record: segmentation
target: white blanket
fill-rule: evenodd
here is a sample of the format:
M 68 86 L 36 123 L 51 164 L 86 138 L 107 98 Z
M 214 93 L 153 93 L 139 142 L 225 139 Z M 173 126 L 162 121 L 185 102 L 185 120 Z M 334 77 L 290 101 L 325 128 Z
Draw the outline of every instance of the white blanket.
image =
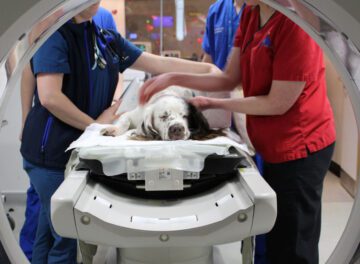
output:
M 186 171 L 200 172 L 204 166 L 204 161 L 207 156 L 212 154 L 223 155 L 229 154 L 229 150 L 232 146 L 245 155 L 251 154 L 246 145 L 235 141 L 227 137 L 218 137 L 213 139 L 201 141 L 196 140 L 158 141 L 142 141 L 129 139 L 129 137 L 134 130 L 130 130 L 124 135 L 118 137 L 100 136 L 100 130 L 109 125 L 91 124 L 79 138 L 71 144 L 67 150 L 76 149 L 73 153 L 69 167 L 75 166 L 78 161 L 78 157 L 85 159 L 95 159 L 101 162 L 106 175 L 111 176 L 127 172 L 133 172 L 155 170 L 159 168 L 169 168 Z M 231 137 L 237 134 L 228 133 Z
M 156 146 L 167 145 L 171 144 L 173 146 L 187 146 L 189 147 L 195 144 L 198 145 L 204 145 L 223 146 L 234 147 L 247 153 L 251 155 L 254 154 L 250 152 L 246 144 L 241 143 L 240 139 L 236 134 L 232 133 L 227 133 L 229 137 L 218 137 L 213 139 L 200 141 L 198 140 L 189 140 L 167 141 L 146 141 L 132 140 L 128 138 L 135 130 L 130 130 L 123 135 L 118 137 L 114 137 L 104 136 L 100 135 L 100 130 L 108 126 L 108 125 L 97 124 L 93 124 L 88 127 L 80 137 L 69 146 L 67 150 L 78 148 L 93 147 L 97 146 L 108 147 L 112 147 L 149 146 Z

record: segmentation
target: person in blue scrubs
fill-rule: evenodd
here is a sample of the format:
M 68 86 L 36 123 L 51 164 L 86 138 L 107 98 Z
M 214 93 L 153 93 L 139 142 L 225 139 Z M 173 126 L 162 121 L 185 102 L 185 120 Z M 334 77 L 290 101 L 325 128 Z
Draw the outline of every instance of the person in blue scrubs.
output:
M 21 248 L 28 259 L 31 263 L 33 249 L 39 217 L 40 208 L 40 204 L 39 197 L 35 190 L 33 185 L 30 181 L 30 186 L 27 191 L 27 196 L 25 214 L 25 220 L 23 225 L 20 231 L 19 242 Z M 25 120 L 32 106 L 33 98 L 35 87 L 35 79 L 32 73 L 29 65 L 27 65 L 23 73 L 21 85 L 22 95 L 22 122 L 24 127 Z M 116 25 L 113 17 L 111 13 L 107 10 L 105 8 L 99 7 L 99 10 L 93 18 L 94 21 L 99 27 L 112 30 L 117 31 Z
M 224 70 L 228 58 L 233 47 L 234 37 L 240 22 L 242 13 L 245 6 L 244 0 L 219 0 L 210 6 L 207 17 L 206 24 L 206 28 L 203 40 L 202 47 L 205 53 L 203 59 L 204 62 L 213 63 L 222 70 Z M 265 253 L 265 235 L 256 236 L 255 264 L 263 264 L 267 263 Z M 260 173 L 263 174 L 263 160 L 259 154 L 255 154 L 254 159 L 258 168 Z M 234 122 L 231 123 L 234 127 Z
M 32 70 L 36 78 L 36 86 L 34 103 L 26 118 L 22 135 L 21 153 L 24 159 L 24 167 L 39 197 L 41 205 L 38 224 L 32 258 L 32 263 L 76 263 L 76 241 L 72 239 L 62 238 L 53 229 L 50 217 L 50 198 L 64 179 L 64 170 L 70 153 L 65 153 L 67 146 L 78 137 L 87 126 L 93 123 L 111 123 L 119 116 L 115 114 L 120 102 L 111 105 L 118 79 L 118 74 L 129 67 L 154 74 L 169 72 L 205 73 L 218 72 L 218 68 L 210 64 L 196 62 L 174 58 L 158 56 L 144 52 L 115 32 L 100 29 L 92 19 L 99 7 L 99 3 L 92 5 L 77 15 L 58 30 L 47 40 L 34 56 L 32 60 Z
M 206 24 L 206 28 L 203 40 L 202 47 L 205 53 L 203 59 L 204 62 L 214 63 L 218 67 L 223 70 L 226 64 L 227 59 L 233 45 L 234 36 L 238 27 L 244 6 L 244 0 L 219 0 L 210 6 L 207 17 Z

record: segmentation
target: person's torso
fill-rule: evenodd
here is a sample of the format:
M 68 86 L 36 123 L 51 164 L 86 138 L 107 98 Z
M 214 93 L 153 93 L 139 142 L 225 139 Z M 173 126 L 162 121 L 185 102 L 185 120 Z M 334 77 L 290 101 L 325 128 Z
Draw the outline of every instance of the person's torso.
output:
M 119 69 L 118 61 L 113 59 L 114 54 L 107 49 L 106 45 L 102 45 L 102 41 L 97 34 L 95 26 L 89 23 L 75 24 L 68 23 L 59 29 L 60 34 L 66 40 L 66 51 L 70 69 L 70 73 L 64 74 L 63 81 L 62 91 L 71 101 L 79 109 L 93 118 L 96 119 L 99 114 L 111 104 L 113 94 L 114 94 L 118 79 Z M 57 118 L 41 105 L 36 91 L 35 96 L 34 105 L 27 118 L 24 129 L 21 150 L 24 158 L 35 164 L 47 167 L 63 169 L 71 153 L 64 153 L 70 143 L 76 139 L 81 133 L 81 131 L 66 124 Z M 93 40 L 95 38 L 100 48 L 102 58 L 106 61 L 106 66 L 103 70 L 96 64 Z
M 307 81 L 303 91 L 295 103 L 285 114 L 276 116 L 261 116 L 247 115 L 247 130 L 255 148 L 267 162 L 281 162 L 306 157 L 308 152 L 313 152 L 322 149 L 335 141 L 335 133 L 333 115 L 326 93 L 325 73 L 322 54 L 319 46 L 304 32 L 304 40 L 303 45 L 312 45 L 314 56 L 312 56 L 313 64 L 311 71 L 314 71 L 316 78 Z M 278 30 L 287 18 L 276 11 L 271 19 L 260 29 L 259 24 L 259 15 L 258 10 L 248 8 L 244 19 L 246 28 L 243 41 L 241 45 L 241 69 L 242 83 L 245 97 L 268 95 L 274 78 L 274 66 L 276 62 L 278 50 L 283 36 L 279 34 Z M 283 70 L 285 75 L 289 74 L 287 70 L 285 65 Z M 294 49 L 294 53 L 299 52 Z

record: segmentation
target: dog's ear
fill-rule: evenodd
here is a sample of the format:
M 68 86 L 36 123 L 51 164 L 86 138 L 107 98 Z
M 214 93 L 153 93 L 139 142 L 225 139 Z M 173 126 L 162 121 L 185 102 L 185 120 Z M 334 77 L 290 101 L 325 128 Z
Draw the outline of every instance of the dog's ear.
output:
M 154 140 L 159 140 L 160 138 L 160 136 L 158 132 L 154 127 L 154 118 L 152 108 L 147 108 L 144 113 L 143 120 L 140 125 L 137 129 L 137 134 L 143 136 L 147 139 Z
M 215 130 L 216 129 L 211 129 L 208 122 L 202 112 L 197 109 L 196 107 L 189 103 L 188 104 L 189 113 L 188 118 L 188 122 L 190 133 L 191 133 L 190 138 L 194 140 L 205 140 L 214 138 L 220 136 L 224 136 L 225 134 L 221 129 Z
M 189 113 L 188 116 L 188 121 L 189 129 L 191 133 L 191 139 L 197 139 L 202 138 L 211 132 L 209 125 L 206 119 L 202 113 L 202 112 L 197 109 L 196 107 L 189 103 L 188 104 Z

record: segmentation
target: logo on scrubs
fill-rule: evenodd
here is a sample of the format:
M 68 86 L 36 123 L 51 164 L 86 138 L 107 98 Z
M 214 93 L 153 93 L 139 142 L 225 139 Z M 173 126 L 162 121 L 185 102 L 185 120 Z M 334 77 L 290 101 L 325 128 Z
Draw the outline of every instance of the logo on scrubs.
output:
M 222 33 L 224 31 L 224 27 L 215 27 L 214 32 L 216 34 Z
M 260 47 L 261 46 L 264 46 L 268 48 L 271 47 L 272 43 L 271 42 L 270 36 L 268 33 L 261 43 Z

